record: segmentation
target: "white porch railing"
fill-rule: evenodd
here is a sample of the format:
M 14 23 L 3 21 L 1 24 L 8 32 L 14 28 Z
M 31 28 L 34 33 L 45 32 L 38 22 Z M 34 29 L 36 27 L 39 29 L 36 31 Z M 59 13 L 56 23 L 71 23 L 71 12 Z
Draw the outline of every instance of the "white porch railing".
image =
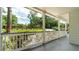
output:
M 25 47 L 25 45 L 28 45 L 31 41 L 32 43 L 32 39 L 29 39 L 28 36 L 32 36 L 36 34 L 34 33 L 6 33 L 8 34 L 3 33 L 2 35 L 1 33 L 2 43 L 2 49 L 5 50 L 13 50 Z
M 14 50 L 21 50 L 35 47 L 43 44 L 43 33 L 41 32 L 39 33 L 3 33 L 1 34 L 2 42 L 2 50 L 6 51 L 9 50 L 7 51 Z M 65 36 L 65 31 L 60 31 L 60 33 L 57 31 L 53 32 L 55 31 L 49 31 L 45 32 L 45 43 L 46 43 L 52 40 Z M 59 35 L 60 35 L 60 36 L 59 37 Z

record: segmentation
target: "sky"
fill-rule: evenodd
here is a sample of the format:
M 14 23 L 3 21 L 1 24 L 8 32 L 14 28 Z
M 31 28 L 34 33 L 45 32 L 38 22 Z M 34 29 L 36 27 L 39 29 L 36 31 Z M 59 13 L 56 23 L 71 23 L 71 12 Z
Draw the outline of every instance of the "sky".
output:
M 16 15 L 17 19 L 17 23 L 22 24 L 29 24 L 30 23 L 30 19 L 27 17 L 30 12 L 30 10 L 25 8 L 20 7 L 16 8 L 18 7 L 12 7 L 12 14 Z M 7 13 L 7 8 L 5 8 L 4 9 Z M 5 15 L 7 14 L 6 12 Z
M 30 18 L 29 20 L 28 15 L 30 12 L 31 11 L 25 8 L 20 8 L 22 7 L 18 8 L 14 7 L 12 8 L 12 12 L 15 16 L 16 14 L 17 20 L 17 22 L 21 24 L 29 24 L 30 22 Z
M 30 23 L 30 19 L 28 18 L 28 14 L 30 14 L 30 10 L 22 7 L 17 7 L 19 8 L 15 7 L 12 7 L 12 14 L 16 15 L 17 19 L 17 23 L 22 24 L 29 24 Z M 43 16 L 39 13 L 37 13 L 37 16 L 39 17 Z M 66 23 L 65 22 L 61 20 L 60 22 L 62 23 Z M 7 8 L 4 8 L 5 11 L 7 11 Z
M 12 14 L 15 15 L 16 15 L 17 19 L 17 23 L 22 24 L 29 24 L 30 23 L 30 19 L 28 18 L 28 14 L 30 14 L 30 10 L 22 7 L 17 7 L 19 8 L 15 7 L 12 7 Z M 39 13 L 37 13 L 38 18 L 39 17 L 41 17 L 43 16 Z M 5 8 L 4 9 L 7 13 L 7 8 Z M 6 12 L 5 15 L 7 14 Z

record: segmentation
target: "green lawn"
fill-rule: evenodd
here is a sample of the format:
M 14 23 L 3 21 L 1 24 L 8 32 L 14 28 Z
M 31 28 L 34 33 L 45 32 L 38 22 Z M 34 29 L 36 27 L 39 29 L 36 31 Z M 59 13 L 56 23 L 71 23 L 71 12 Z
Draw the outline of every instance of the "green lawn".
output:
M 11 32 L 14 33 L 25 32 L 43 32 L 43 29 L 17 29 L 19 30 L 15 29 L 12 29 Z M 6 32 L 5 28 L 4 30 L 3 28 L 2 32 Z

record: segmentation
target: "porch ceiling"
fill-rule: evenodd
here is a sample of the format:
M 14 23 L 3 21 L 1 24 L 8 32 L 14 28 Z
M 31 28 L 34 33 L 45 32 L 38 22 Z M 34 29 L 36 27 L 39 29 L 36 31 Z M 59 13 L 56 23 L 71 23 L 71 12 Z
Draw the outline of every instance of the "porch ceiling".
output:
M 60 20 L 67 21 L 65 22 L 69 23 L 69 12 L 75 8 L 69 7 L 32 7 L 34 8 L 41 11 L 44 11 L 56 17 L 60 18 Z

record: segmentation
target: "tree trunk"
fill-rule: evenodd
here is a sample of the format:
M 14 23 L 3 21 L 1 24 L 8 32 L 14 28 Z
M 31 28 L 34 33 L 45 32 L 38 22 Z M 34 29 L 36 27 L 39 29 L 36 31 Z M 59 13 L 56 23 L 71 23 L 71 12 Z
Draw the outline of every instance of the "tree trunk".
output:
M 11 32 L 12 24 L 12 12 L 11 7 L 8 7 L 7 10 L 8 10 L 7 13 L 7 25 L 6 32 L 9 33 Z

